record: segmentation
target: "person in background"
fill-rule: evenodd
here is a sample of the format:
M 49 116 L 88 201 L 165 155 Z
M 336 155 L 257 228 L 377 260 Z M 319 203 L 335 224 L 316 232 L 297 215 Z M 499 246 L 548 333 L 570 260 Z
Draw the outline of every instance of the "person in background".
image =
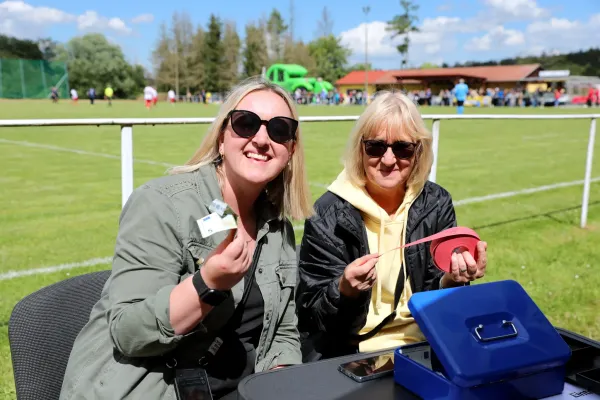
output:
M 174 104 L 176 101 L 176 95 L 174 90 L 170 89 L 167 94 L 169 102 L 172 104 Z
M 112 106 L 112 100 L 114 93 L 114 92 L 110 84 L 109 83 L 105 89 L 104 93 L 105 97 L 108 101 L 108 106 Z
M 460 78 L 458 84 L 453 88 L 454 93 L 457 103 L 457 114 L 464 114 L 464 103 L 466 100 L 469 92 L 469 88 L 464 79 Z
M 148 86 L 146 86 L 143 91 L 144 95 L 145 106 L 149 111 L 151 107 L 153 102 L 154 93 L 152 87 Z
M 294 299 L 297 273 L 295 234 L 290 219 L 304 219 L 312 215 L 298 115 L 292 98 L 281 87 L 254 77 L 235 86 L 223 104 L 199 148 L 186 165 L 172 169 L 170 175 L 152 180 L 135 190 L 122 210 L 111 274 L 85 326 L 76 338 L 67 366 L 60 399 L 175 399 L 174 378 L 180 369 L 194 369 L 196 375 L 205 374 L 215 399 L 237 399 L 236 388 L 241 379 L 253 373 L 301 363 L 301 352 Z M 203 223 L 214 229 L 220 226 L 210 206 L 214 200 L 225 202 L 237 219 L 237 229 L 202 233 Z
M 96 96 L 95 87 L 94 89 L 93 87 L 88 90 L 88 96 L 91 105 L 94 105 L 95 97 Z
M 51 90 L 51 96 L 50 96 L 53 103 L 58 103 L 59 96 L 58 91 L 56 87 L 52 87 Z
M 429 250 L 430 242 L 399 250 L 402 245 L 457 226 L 451 195 L 443 188 L 427 179 L 433 160 L 432 135 L 426 128 L 415 104 L 403 93 L 383 91 L 379 93 L 360 117 L 350 136 L 343 170 L 315 204 L 315 215 L 305 222 L 299 257 L 299 281 L 296 298 L 305 361 L 394 347 L 425 340 L 407 305 L 412 293 L 461 286 L 484 276 L 487 264 L 486 243 L 479 241 L 476 255 L 463 250 L 452 254 L 451 272 L 445 273 L 436 267 Z
M 158 93 L 156 89 L 152 87 L 151 86 L 152 94 L 152 105 L 156 106 L 158 99 Z
M 73 104 L 77 104 L 78 98 L 78 94 L 77 92 L 73 87 L 70 92 Z

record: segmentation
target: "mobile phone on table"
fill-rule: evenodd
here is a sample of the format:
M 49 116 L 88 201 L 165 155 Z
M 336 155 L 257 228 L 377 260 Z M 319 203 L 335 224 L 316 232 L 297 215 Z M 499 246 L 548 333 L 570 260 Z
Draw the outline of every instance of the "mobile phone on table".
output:
M 393 362 L 394 358 L 394 354 L 392 350 L 390 352 L 340 364 L 338 370 L 355 381 L 360 383 L 387 376 L 392 375 L 394 370 L 394 366 Z
M 176 370 L 175 382 L 175 389 L 178 400 L 213 400 L 213 398 L 206 371 L 202 368 L 194 368 L 190 369 L 182 369 Z

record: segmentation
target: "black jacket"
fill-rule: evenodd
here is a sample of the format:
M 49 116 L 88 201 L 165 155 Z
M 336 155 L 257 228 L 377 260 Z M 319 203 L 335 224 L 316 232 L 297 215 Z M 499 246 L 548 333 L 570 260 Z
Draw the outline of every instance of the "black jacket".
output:
M 315 215 L 306 221 L 299 257 L 299 282 L 296 295 L 296 302 L 299 321 L 299 329 L 303 336 L 305 359 L 308 352 L 315 349 L 319 357 L 327 358 L 355 352 L 357 348 L 350 340 L 350 335 L 358 333 L 366 323 L 371 291 L 363 292 L 356 300 L 341 296 L 339 290 L 339 280 L 346 266 L 356 259 L 369 253 L 366 229 L 359 210 L 342 198 L 331 192 L 326 192 L 315 203 Z M 427 181 L 422 192 L 411 207 L 408 214 L 406 244 L 457 225 L 455 213 L 450 194 L 437 184 Z M 430 242 L 406 248 L 405 253 L 407 271 L 413 293 L 423 291 L 439 289 L 440 281 L 443 274 L 433 263 L 429 248 Z M 402 292 L 405 278 L 399 277 L 396 288 L 397 294 Z

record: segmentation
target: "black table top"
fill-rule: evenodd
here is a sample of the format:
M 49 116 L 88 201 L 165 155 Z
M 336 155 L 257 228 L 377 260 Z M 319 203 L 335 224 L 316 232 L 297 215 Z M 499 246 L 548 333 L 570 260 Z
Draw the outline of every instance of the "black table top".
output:
M 346 400 L 393 399 L 411 400 L 419 398 L 395 383 L 392 375 L 363 383 L 358 383 L 338 371 L 338 367 L 341 363 L 364 358 L 370 355 L 383 354 L 391 350 L 377 351 L 379 352 L 357 354 L 309 363 L 256 374 L 247 377 L 239 383 L 238 390 L 240 400 L 269 400 L 273 399 L 298 400 L 326 400 L 342 399 Z
M 406 400 L 420 399 L 420 398 L 394 382 L 393 376 L 389 376 L 362 383 L 358 383 L 338 371 L 338 366 L 342 363 L 365 358 L 369 356 L 388 353 L 394 349 L 390 349 L 369 353 L 361 353 L 278 369 L 271 371 L 254 374 L 243 379 L 238 386 L 238 400 L 273 400 L 278 399 L 297 400 Z M 582 341 L 589 345 L 600 348 L 600 343 L 561 328 L 555 328 L 563 336 L 578 341 Z

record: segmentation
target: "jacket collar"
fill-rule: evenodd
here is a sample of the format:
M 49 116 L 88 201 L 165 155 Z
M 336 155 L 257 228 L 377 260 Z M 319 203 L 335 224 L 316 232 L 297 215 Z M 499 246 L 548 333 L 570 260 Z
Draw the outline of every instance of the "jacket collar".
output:
M 427 182 L 422 191 L 412 204 L 408 214 L 406 235 L 408 238 L 420 221 L 436 207 L 437 203 L 431 193 L 431 187 Z M 344 206 L 338 214 L 337 223 L 363 243 L 367 243 L 366 230 L 360 212 L 346 200 L 342 199 Z

